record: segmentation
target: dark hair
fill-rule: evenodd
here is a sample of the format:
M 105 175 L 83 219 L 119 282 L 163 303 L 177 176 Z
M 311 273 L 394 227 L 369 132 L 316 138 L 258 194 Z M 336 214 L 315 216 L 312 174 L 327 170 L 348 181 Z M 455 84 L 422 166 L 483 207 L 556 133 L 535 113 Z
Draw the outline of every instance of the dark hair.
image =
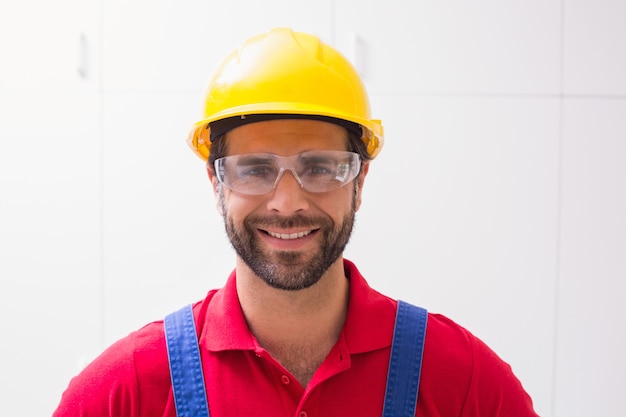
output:
M 361 159 L 362 164 L 372 159 L 371 158 L 367 150 L 367 146 L 360 136 L 354 132 L 346 129 L 348 138 L 347 143 L 348 151 L 358 153 Z M 212 140 L 210 148 L 210 152 L 208 160 L 208 165 L 212 172 L 214 172 L 214 161 L 227 155 L 227 142 L 226 138 L 227 132 Z
M 211 141 L 210 151 L 208 161 L 208 165 L 210 170 L 214 173 L 215 171 L 215 166 L 214 161 L 227 155 L 227 147 L 225 138 L 226 132 Z

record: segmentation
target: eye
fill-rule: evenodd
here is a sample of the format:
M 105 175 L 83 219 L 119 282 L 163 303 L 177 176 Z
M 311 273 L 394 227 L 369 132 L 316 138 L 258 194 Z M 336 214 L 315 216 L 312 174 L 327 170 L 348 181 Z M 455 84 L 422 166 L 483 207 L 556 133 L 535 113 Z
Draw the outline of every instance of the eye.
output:
M 327 163 L 323 164 L 320 163 L 313 165 L 310 167 L 310 171 L 314 174 L 319 175 L 327 174 L 331 173 L 334 169 L 334 167 L 329 163 Z
M 315 162 L 311 162 L 307 164 L 303 167 L 302 174 L 310 176 L 325 176 L 333 175 L 336 168 L 336 166 L 328 161 L 321 162 L 320 160 Z
M 262 178 L 271 177 L 275 175 L 276 170 L 272 165 L 264 164 L 257 165 L 248 165 L 239 167 L 239 173 L 240 177 L 253 178 Z

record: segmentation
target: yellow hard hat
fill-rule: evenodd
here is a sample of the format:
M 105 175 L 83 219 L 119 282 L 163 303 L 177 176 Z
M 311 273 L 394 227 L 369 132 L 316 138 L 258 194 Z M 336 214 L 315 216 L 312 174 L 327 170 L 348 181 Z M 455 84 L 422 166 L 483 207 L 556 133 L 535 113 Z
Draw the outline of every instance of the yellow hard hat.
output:
M 195 123 L 187 139 L 188 143 L 197 155 L 206 161 L 210 153 L 211 123 L 230 118 L 254 115 L 282 115 L 323 116 L 355 123 L 361 126 L 361 133 L 371 159 L 381 151 L 384 138 L 381 120 L 371 119 L 368 96 L 364 86 L 356 71 L 349 61 L 336 50 L 312 35 L 296 32 L 286 28 L 278 28 L 249 39 L 238 49 L 232 52 L 221 64 L 211 80 L 206 93 L 204 118 Z

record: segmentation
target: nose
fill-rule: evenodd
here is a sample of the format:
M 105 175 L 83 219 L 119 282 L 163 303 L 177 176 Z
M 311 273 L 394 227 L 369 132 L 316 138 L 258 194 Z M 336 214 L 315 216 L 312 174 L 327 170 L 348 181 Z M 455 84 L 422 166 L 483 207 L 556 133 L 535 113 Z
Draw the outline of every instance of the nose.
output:
M 270 193 L 267 208 L 272 211 L 286 215 L 289 215 L 299 211 L 307 209 L 309 206 L 305 191 L 295 173 L 287 168 L 278 178 L 274 190 Z
M 281 168 L 278 174 L 274 184 L 274 187 L 276 187 L 282 178 L 285 172 L 289 171 L 301 187 L 303 187 L 303 184 L 301 180 L 297 174 L 294 168 Z

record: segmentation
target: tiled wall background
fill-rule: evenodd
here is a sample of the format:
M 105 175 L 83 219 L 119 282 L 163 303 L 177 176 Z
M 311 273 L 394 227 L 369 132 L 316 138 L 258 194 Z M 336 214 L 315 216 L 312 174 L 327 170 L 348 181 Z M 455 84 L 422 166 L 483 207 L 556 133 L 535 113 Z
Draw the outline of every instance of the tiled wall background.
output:
M 382 291 L 448 315 L 477 334 L 510 363 L 534 399 L 539 414 L 553 417 L 622 416 L 626 377 L 626 312 L 623 302 L 626 292 L 626 5 L 621 0 L 387 0 L 245 1 L 159 0 L 26 0 L 0 3 L 0 323 L 0 397 L 4 416 L 49 416 L 71 376 L 103 348 L 130 331 L 222 285 L 233 264 L 233 254 L 225 238 L 202 164 L 183 144 L 188 128 L 200 114 L 202 94 L 210 73 L 220 59 L 245 38 L 274 26 L 287 26 L 317 34 L 350 57 L 364 77 L 371 96 L 373 114 L 385 123 L 387 140 L 381 155 L 372 165 L 354 236 L 346 256 L 356 262 L 371 284 Z

